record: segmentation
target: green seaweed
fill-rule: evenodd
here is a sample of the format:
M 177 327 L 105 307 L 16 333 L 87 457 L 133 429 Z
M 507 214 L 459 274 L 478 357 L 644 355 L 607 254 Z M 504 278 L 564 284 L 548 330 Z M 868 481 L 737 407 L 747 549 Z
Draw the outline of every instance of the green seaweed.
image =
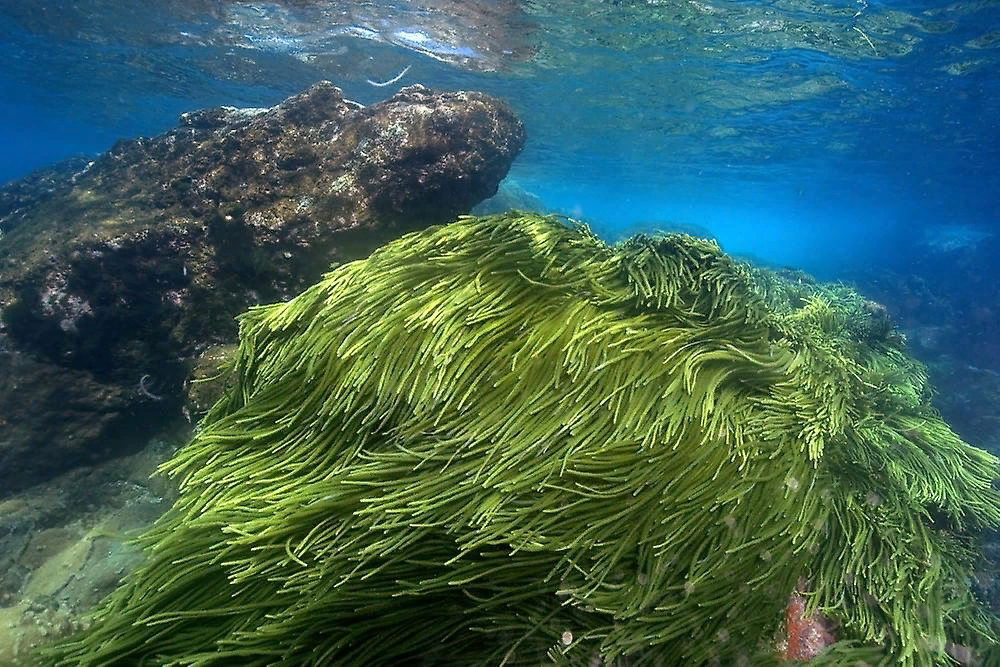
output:
M 182 485 L 177 504 L 142 538 L 149 559 L 100 607 L 90 630 L 42 652 L 41 665 L 535 665 L 774 665 L 785 603 L 802 580 L 809 581 L 808 606 L 836 622 L 838 640 L 816 664 L 953 665 L 943 649 L 947 640 L 982 649 L 996 643 L 997 621 L 973 596 L 967 583 L 980 564 L 979 534 L 1000 524 L 996 458 L 961 441 L 929 406 L 926 374 L 878 311 L 848 288 L 792 281 L 732 260 L 712 242 L 681 235 L 639 236 L 609 247 L 581 226 L 550 217 L 514 213 L 459 221 L 403 237 L 365 259 L 338 267 L 291 302 L 252 309 L 240 319 L 241 338 L 226 393 L 206 417 L 197 436 L 163 468 Z

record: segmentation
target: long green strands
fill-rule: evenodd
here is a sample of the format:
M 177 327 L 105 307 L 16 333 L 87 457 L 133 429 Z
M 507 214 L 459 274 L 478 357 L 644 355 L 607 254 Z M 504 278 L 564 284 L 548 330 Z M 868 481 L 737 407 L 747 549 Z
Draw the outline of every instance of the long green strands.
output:
M 775 665 L 776 641 L 788 595 L 805 581 L 809 606 L 837 622 L 837 641 L 820 659 L 824 665 L 948 665 L 948 640 L 984 650 L 996 641 L 997 622 L 970 593 L 968 582 L 980 564 L 977 533 L 1000 524 L 995 458 L 960 441 L 929 407 L 925 372 L 904 354 L 900 337 L 854 292 L 757 270 L 729 259 L 715 244 L 680 235 L 638 237 L 610 248 L 581 226 L 534 215 L 512 214 L 458 221 L 399 239 L 362 261 L 339 267 L 291 302 L 256 308 L 244 315 L 229 391 L 206 418 L 198 435 L 163 468 L 181 482 L 181 498 L 144 538 L 148 561 L 97 610 L 92 629 L 44 652 L 38 664 L 66 666 L 377 665 Z

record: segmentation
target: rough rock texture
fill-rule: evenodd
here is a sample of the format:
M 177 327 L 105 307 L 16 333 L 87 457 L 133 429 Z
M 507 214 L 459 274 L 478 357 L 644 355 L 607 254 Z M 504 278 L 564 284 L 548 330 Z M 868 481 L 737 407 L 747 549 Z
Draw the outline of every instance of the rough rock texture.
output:
M 969 441 L 1000 455 L 1000 415 L 996 409 L 1000 398 L 1000 262 L 1000 235 L 963 238 L 960 227 L 940 239 L 924 240 L 908 251 L 912 259 L 909 265 L 900 268 L 876 267 L 848 276 L 867 295 L 883 304 L 906 335 L 911 352 L 929 366 L 932 382 L 938 392 L 933 401 L 950 425 Z
M 324 81 L 270 109 L 217 108 L 182 115 L 179 127 L 161 136 L 120 142 L 85 168 L 68 174 L 50 170 L 0 190 L 0 415 L 5 421 L 0 442 L 0 496 L 36 482 L 70 465 L 111 455 L 177 411 L 191 360 L 201 349 L 236 338 L 235 316 L 253 304 L 290 298 L 335 263 L 353 260 L 402 233 L 449 220 L 494 193 L 524 141 L 523 127 L 507 104 L 475 92 L 434 93 L 419 85 L 406 88 L 384 102 L 366 108 L 345 99 L 335 86 Z
M 26 655 L 31 646 L 86 626 L 87 621 L 80 616 L 120 583 L 121 577 L 143 559 L 132 539 L 174 502 L 175 485 L 150 473 L 190 437 L 190 427 L 181 422 L 176 429 L 150 441 L 140 452 L 75 469 L 0 501 L 0 666 L 34 664 Z

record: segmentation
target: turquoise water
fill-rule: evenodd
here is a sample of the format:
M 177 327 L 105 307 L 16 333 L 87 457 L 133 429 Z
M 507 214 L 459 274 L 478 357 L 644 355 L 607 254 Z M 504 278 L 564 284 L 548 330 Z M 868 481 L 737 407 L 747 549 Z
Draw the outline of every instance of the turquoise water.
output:
M 827 274 L 872 261 L 902 260 L 906 242 L 921 225 L 958 222 L 980 226 L 995 224 L 998 87 L 996 72 L 1000 8 L 990 3 L 849 2 L 551 1 L 376 3 L 365 6 L 347 2 L 269 3 L 182 1 L 143 4 L 90 0 L 83 2 L 4 3 L 0 11 L 3 69 L 0 75 L 0 115 L 4 149 L 0 182 L 72 153 L 101 151 L 117 138 L 162 132 L 186 109 L 222 104 L 268 106 L 319 78 L 331 79 L 359 102 L 372 103 L 408 83 L 486 90 L 507 98 L 523 117 L 531 138 L 511 175 L 551 206 L 613 227 L 663 219 L 709 227 L 730 250 Z M 367 81 L 386 82 L 409 65 L 397 84 L 376 88 Z

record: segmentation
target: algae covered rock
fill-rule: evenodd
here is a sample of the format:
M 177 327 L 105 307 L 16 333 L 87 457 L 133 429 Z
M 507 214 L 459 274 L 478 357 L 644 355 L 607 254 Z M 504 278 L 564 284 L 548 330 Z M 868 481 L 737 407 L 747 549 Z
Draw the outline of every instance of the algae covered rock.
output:
M 149 559 L 101 608 L 90 630 L 46 652 L 42 665 L 293 665 L 508 664 L 733 665 L 774 663 L 785 603 L 795 589 L 831 620 L 838 640 L 819 658 L 820 664 L 946 664 L 948 641 L 982 649 L 995 642 L 996 621 L 973 596 L 967 582 L 980 563 L 979 533 L 1000 523 L 995 458 L 960 441 L 928 406 L 925 374 L 862 298 L 849 290 L 785 281 L 727 258 L 713 242 L 680 235 L 637 237 L 610 247 L 580 226 L 532 214 L 469 218 L 406 236 L 361 261 L 344 264 L 290 302 L 252 309 L 244 316 L 230 384 L 194 439 L 164 467 L 181 482 L 181 498 L 143 539 Z
M 320 82 L 272 107 L 259 109 L 215 108 L 183 114 L 178 127 L 158 136 L 122 141 L 85 166 L 74 160 L 63 169 L 46 171 L 0 189 L 0 379 L 0 409 L 12 419 L 0 444 L 0 497 L 49 478 L 66 468 L 123 453 L 178 414 L 190 360 L 209 345 L 231 343 L 238 336 L 234 317 L 251 305 L 290 298 L 318 280 L 333 262 L 356 260 L 389 240 L 463 213 L 494 192 L 524 143 L 524 128 L 508 104 L 484 94 L 469 91 L 435 92 L 420 86 L 408 86 L 382 102 L 365 107 L 349 100 L 330 82 Z

